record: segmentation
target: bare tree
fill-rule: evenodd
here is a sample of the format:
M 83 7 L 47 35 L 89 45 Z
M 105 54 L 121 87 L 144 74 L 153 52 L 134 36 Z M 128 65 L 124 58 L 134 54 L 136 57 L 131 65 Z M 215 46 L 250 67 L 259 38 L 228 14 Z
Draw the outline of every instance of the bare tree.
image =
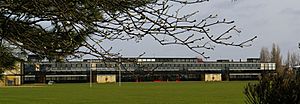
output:
M 292 67 L 296 65 L 299 65 L 300 61 L 300 57 L 299 54 L 298 54 L 294 52 L 292 53 L 288 52 L 287 59 L 286 60 L 286 64 L 288 67 Z
M 269 53 L 268 48 L 264 47 L 261 49 L 260 56 L 261 63 L 262 62 L 270 62 L 270 51 Z
M 246 47 L 251 45 L 250 43 L 256 38 L 256 36 L 240 42 L 234 42 L 234 38 L 233 32 L 240 33 L 232 21 L 224 19 L 220 19 L 217 15 L 208 15 L 207 17 L 192 19 L 199 11 L 182 14 L 181 10 L 186 6 L 201 3 L 209 0 L 120 0 L 87 0 L 83 1 L 53 0 L 25 0 L 17 1 L 7 0 L 5 1 L 0 1 L 0 37 L 7 41 L 11 44 L 23 48 L 25 51 L 50 57 L 58 57 L 71 55 L 74 57 L 79 57 L 83 55 L 91 55 L 100 58 L 106 58 L 119 56 L 119 53 L 112 52 L 112 47 L 108 48 L 103 47 L 102 42 L 108 40 L 114 41 L 117 40 L 133 40 L 138 41 L 142 40 L 145 36 L 149 36 L 162 45 L 182 45 L 206 58 L 210 58 L 204 54 L 204 50 L 213 50 L 216 44 L 226 45 L 240 47 Z M 213 26 L 222 26 L 227 29 L 220 33 L 213 33 Z M 169 12 L 175 10 L 174 12 Z
M 299 54 L 298 54 L 294 52 L 294 53 L 291 54 L 291 61 L 292 65 L 291 63 L 292 66 L 299 65 L 300 61 L 300 57 Z
M 285 66 L 287 67 L 291 67 L 292 65 L 291 58 L 291 54 L 288 50 L 287 58 L 285 62 Z

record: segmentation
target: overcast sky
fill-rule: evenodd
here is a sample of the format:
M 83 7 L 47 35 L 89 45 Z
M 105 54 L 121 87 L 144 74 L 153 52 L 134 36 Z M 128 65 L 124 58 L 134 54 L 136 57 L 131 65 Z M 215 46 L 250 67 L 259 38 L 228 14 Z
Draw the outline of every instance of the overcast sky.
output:
M 206 55 L 212 57 L 208 60 L 225 59 L 232 59 L 237 60 L 242 59 L 244 60 L 248 57 L 259 57 L 259 52 L 262 47 L 268 47 L 270 50 L 273 42 L 280 46 L 282 54 L 285 56 L 289 50 L 291 52 L 296 52 L 300 53 L 300 51 L 298 48 L 298 42 L 300 42 L 300 22 L 300 0 L 238 0 L 235 2 L 230 2 L 233 0 L 210 0 L 209 2 L 194 6 L 190 8 L 196 11 L 199 10 L 200 12 L 197 16 L 197 18 L 204 18 L 205 15 L 212 14 L 218 14 L 220 18 L 225 18 L 236 21 L 235 23 L 242 32 L 239 37 L 246 38 L 250 38 L 254 36 L 258 36 L 258 39 L 255 40 L 252 47 L 244 48 L 232 47 L 217 45 L 215 51 L 206 51 Z M 199 55 L 182 46 L 175 45 L 169 46 L 160 46 L 159 43 L 150 38 L 144 38 L 144 40 L 138 43 L 132 41 L 126 42 L 115 42 L 109 43 L 108 42 L 109 46 L 113 46 L 115 50 L 120 50 L 124 56 L 136 56 L 146 51 L 146 56 L 157 57 L 198 57 Z

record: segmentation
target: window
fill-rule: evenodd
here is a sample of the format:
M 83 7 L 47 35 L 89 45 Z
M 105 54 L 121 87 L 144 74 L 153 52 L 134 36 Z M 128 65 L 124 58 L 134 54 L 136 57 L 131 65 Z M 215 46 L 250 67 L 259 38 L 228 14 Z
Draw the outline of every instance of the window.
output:
M 142 62 L 142 59 L 138 59 L 138 62 Z
M 177 65 L 173 64 L 170 64 L 171 67 L 175 67 Z
M 207 64 L 207 67 L 211 67 L 211 64 Z
M 101 64 L 98 64 L 98 67 L 103 67 L 105 65 Z

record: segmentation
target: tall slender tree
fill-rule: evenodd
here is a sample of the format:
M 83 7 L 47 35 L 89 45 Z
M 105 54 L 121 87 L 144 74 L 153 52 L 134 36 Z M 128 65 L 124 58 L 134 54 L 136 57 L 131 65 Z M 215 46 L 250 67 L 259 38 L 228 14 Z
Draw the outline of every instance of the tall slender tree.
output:
M 285 66 L 287 67 L 291 67 L 292 65 L 291 58 L 291 54 L 288 50 L 287 57 L 287 58 L 285 62 Z
M 276 64 L 276 68 L 275 66 L 277 72 L 281 73 L 282 71 L 283 73 L 282 62 L 282 58 L 279 46 L 274 43 L 273 42 L 271 53 L 271 62 L 274 62 Z

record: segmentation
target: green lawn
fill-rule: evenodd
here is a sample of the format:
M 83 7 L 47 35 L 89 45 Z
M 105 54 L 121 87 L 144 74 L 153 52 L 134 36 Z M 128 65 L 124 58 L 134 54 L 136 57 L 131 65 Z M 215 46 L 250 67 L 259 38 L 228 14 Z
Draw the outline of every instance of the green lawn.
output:
M 172 82 L 163 82 L 155 83 L 151 82 L 141 83 L 122 83 L 122 86 L 118 86 L 118 84 L 94 84 L 91 89 L 87 83 L 81 84 L 55 84 L 50 86 L 46 85 L 42 87 L 22 87 L 18 88 L 10 87 L 0 87 L 0 104 L 240 104 L 244 103 L 244 96 L 242 92 L 244 87 L 248 82 L 230 81 L 232 82 L 178 82 L 180 83 Z

